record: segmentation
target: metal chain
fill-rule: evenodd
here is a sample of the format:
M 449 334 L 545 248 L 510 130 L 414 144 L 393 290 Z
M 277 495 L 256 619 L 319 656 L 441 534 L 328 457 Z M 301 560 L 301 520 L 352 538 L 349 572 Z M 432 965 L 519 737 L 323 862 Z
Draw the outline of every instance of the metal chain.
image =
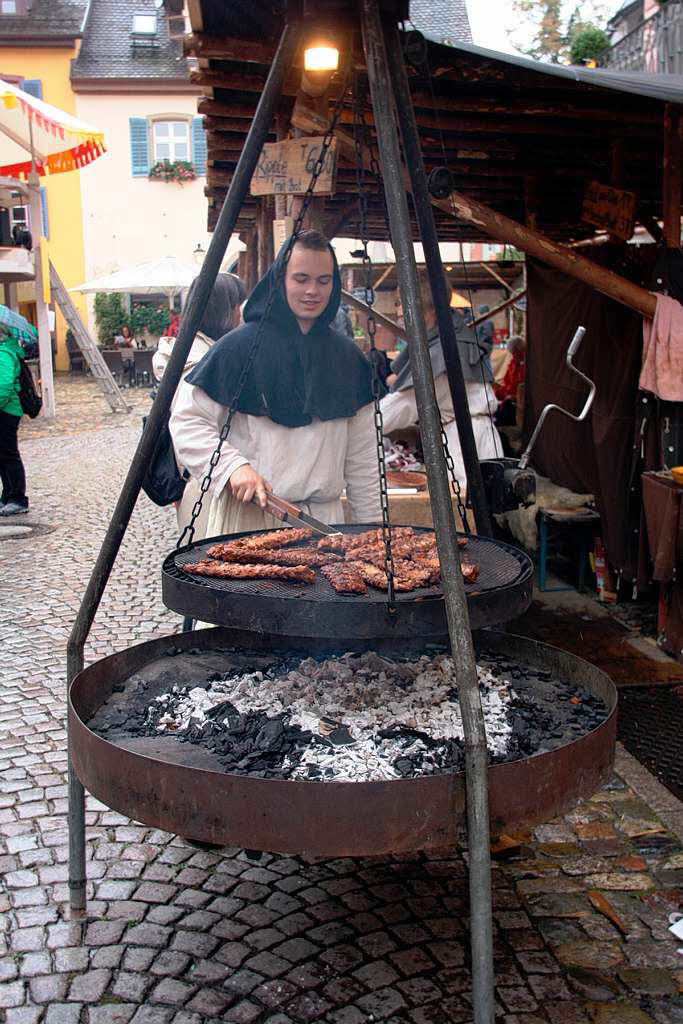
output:
M 380 402 L 382 387 L 378 365 L 379 356 L 375 344 L 376 322 L 373 311 L 375 293 L 372 284 L 372 263 L 368 249 L 367 212 L 368 206 L 363 153 L 360 136 L 365 130 L 363 106 L 361 101 L 358 74 L 354 78 L 353 98 L 354 112 L 354 143 L 356 154 L 356 178 L 359 212 L 359 232 L 362 249 L 361 260 L 365 279 L 364 300 L 369 309 L 367 316 L 367 327 L 370 344 L 370 360 L 372 368 L 372 389 L 374 409 L 374 422 L 379 476 L 385 570 L 388 588 L 388 608 L 391 615 L 396 613 L 394 577 L 395 573 L 392 545 L 387 476 L 384 443 L 383 419 Z
M 448 440 L 439 409 L 439 414 L 441 422 L 441 433 L 446 463 L 449 471 L 452 487 L 456 497 L 456 505 L 465 531 L 468 535 L 472 532 L 467 513 L 465 501 L 463 497 L 459 481 L 456 475 L 454 461 L 450 452 Z M 383 190 L 381 186 L 381 176 L 378 162 L 376 158 L 369 139 L 365 143 L 366 150 L 370 158 L 370 171 L 374 175 L 378 190 L 384 201 L 384 215 L 388 238 L 390 236 L 389 219 Z M 362 167 L 362 154 L 359 150 L 358 142 L 356 138 L 357 167 Z M 361 113 L 361 122 L 365 124 L 364 117 Z M 365 204 L 367 211 L 367 198 Z M 358 117 L 354 117 L 355 122 Z
M 255 337 L 239 378 L 234 396 L 229 406 L 227 419 L 220 432 L 217 445 L 210 459 L 208 470 L 201 483 L 199 496 L 193 507 L 190 521 L 183 530 L 176 545 L 176 549 L 181 547 L 187 538 L 187 543 L 191 544 L 194 538 L 196 520 L 201 512 L 204 498 L 211 484 L 213 472 L 219 462 L 222 448 L 229 434 L 239 400 L 261 345 L 267 321 L 271 311 L 281 282 L 284 278 L 293 247 L 296 242 L 312 199 L 316 183 L 323 169 L 347 92 L 349 72 L 348 65 L 344 81 L 312 172 L 308 186 L 303 198 L 301 208 L 296 218 L 278 274 L 274 276 L 263 316 L 259 322 Z

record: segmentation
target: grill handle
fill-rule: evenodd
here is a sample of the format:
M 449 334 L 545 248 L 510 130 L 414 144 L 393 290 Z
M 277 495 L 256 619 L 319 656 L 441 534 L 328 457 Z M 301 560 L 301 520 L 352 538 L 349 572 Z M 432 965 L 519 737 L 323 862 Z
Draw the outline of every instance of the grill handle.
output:
M 526 449 L 519 461 L 519 469 L 526 469 L 530 460 L 531 453 L 547 416 L 553 409 L 578 422 L 584 421 L 593 403 L 596 391 L 596 384 L 574 365 L 573 358 L 576 354 L 586 333 L 585 327 L 579 326 L 567 350 L 566 363 L 569 369 L 589 385 L 589 392 L 582 410 L 578 415 L 573 414 L 555 404 L 549 404 L 544 407 Z

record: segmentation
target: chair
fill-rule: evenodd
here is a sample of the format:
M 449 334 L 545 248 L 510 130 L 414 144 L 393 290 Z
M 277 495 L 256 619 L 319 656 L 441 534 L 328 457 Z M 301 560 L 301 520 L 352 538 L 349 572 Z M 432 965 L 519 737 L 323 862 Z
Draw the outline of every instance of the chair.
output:
M 148 349 L 139 349 L 135 351 L 135 380 L 136 386 L 143 386 L 152 387 L 154 383 L 153 367 L 152 360 L 156 350 Z
M 85 371 L 85 359 L 77 343 L 73 337 L 67 336 L 67 351 L 69 356 L 71 373 L 81 373 Z
M 124 372 L 124 363 L 120 351 L 109 349 L 102 349 L 101 353 L 107 366 L 116 382 L 119 386 L 123 384 Z

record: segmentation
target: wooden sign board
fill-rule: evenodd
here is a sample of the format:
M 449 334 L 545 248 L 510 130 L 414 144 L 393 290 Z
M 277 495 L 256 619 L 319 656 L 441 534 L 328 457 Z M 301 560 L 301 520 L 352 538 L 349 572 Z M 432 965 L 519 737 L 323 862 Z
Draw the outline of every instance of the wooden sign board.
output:
M 251 195 L 302 194 L 306 192 L 317 160 L 321 152 L 323 141 L 321 137 L 304 137 L 264 145 L 260 158 L 251 181 Z M 314 194 L 333 194 L 336 187 L 337 155 L 337 140 L 333 139 L 326 154 L 324 165 L 316 182 Z
M 600 228 L 621 239 L 628 241 L 632 236 L 635 224 L 636 204 L 636 194 L 592 181 L 587 186 L 583 201 L 582 216 L 583 220 Z

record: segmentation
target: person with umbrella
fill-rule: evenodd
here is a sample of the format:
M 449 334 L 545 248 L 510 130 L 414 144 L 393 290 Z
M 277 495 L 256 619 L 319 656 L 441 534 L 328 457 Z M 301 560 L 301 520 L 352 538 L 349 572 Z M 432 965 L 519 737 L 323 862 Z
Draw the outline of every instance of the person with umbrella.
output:
M 4 330 L 0 335 L 0 478 L 2 485 L 0 500 L 0 516 L 5 517 L 27 513 L 28 507 L 25 471 L 18 447 L 18 428 L 23 412 L 19 397 L 20 360 L 25 355 L 19 339 Z

